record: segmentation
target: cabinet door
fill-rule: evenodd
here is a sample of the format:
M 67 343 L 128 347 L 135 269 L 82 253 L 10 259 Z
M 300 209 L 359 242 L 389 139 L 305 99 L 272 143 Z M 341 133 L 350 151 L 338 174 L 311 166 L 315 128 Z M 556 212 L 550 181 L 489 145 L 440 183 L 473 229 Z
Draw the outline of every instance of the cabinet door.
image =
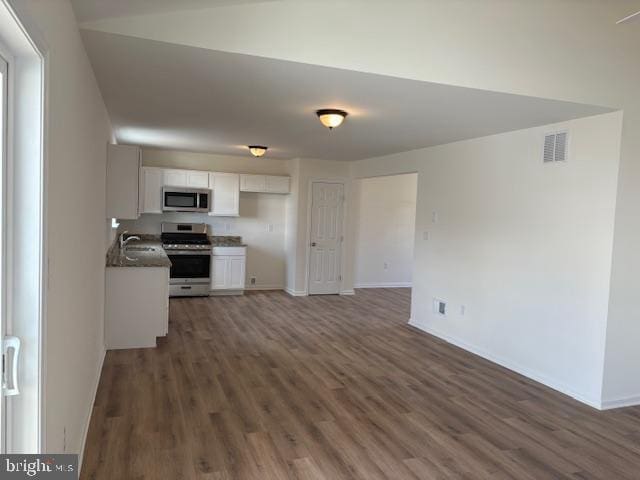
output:
M 211 290 L 224 289 L 229 288 L 230 281 L 229 280 L 229 256 L 211 256 Z
M 241 181 L 240 190 L 244 192 L 266 192 L 266 180 L 264 175 L 241 175 Z
M 228 266 L 229 270 L 229 284 L 228 288 L 235 289 L 244 289 L 245 285 L 245 271 L 246 257 L 242 256 L 233 256 L 229 258 Z
M 271 193 L 278 193 L 285 194 L 289 193 L 289 177 L 285 176 L 265 176 L 266 192 Z
M 162 213 L 162 188 L 164 180 L 164 173 L 162 169 L 142 167 L 140 178 L 141 183 L 140 188 L 140 213 Z
M 209 182 L 209 173 L 200 171 L 187 171 L 187 186 L 195 188 L 202 188 L 204 189 L 211 188 Z
M 212 190 L 212 207 L 210 215 L 215 216 L 239 216 L 239 175 L 230 173 L 209 173 L 209 184 Z
M 188 187 L 188 172 L 183 170 L 164 169 L 164 185 L 168 186 L 181 187 Z
M 129 219 L 137 219 L 139 215 L 139 179 L 141 158 L 139 147 L 126 145 L 108 145 L 106 181 L 106 218 Z

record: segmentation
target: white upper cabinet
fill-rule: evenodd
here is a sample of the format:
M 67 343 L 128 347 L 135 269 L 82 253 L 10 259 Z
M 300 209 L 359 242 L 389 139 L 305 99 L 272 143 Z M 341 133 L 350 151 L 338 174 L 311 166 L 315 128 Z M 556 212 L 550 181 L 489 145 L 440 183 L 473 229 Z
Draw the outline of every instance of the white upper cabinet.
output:
M 290 190 L 290 178 L 287 176 L 265 176 L 266 190 L 267 193 L 273 193 L 288 194 Z
M 210 188 L 209 183 L 209 172 L 203 171 L 188 170 L 168 169 L 164 169 L 164 186 L 166 186 L 200 188 L 205 189 Z
M 209 215 L 214 216 L 239 216 L 239 175 L 231 173 L 209 173 L 209 179 L 208 183 L 212 191 L 212 206 Z
M 139 215 L 139 207 L 138 203 L 139 193 L 139 176 L 141 160 L 141 151 L 139 147 L 126 145 L 108 145 L 106 184 L 106 218 L 127 219 L 137 219 Z
M 269 193 L 278 193 L 285 194 L 289 193 L 289 176 L 256 175 L 244 174 L 240 176 L 240 191 L 246 192 Z
M 188 187 L 188 171 L 184 170 L 164 169 L 164 186 L 184 187 Z
M 197 171 L 187 171 L 187 186 L 189 187 L 206 189 L 214 187 L 210 184 L 209 177 L 209 172 Z
M 247 192 L 264 192 L 266 189 L 266 180 L 264 175 L 256 175 L 242 174 L 240 177 L 240 191 Z
M 252 192 L 286 194 L 290 191 L 290 178 L 286 176 L 254 175 L 248 174 L 224 173 L 154 167 L 140 167 L 139 174 L 139 203 L 137 207 L 139 213 L 162 213 L 162 191 L 163 187 L 210 189 L 212 193 L 210 216 L 240 216 L 239 208 L 240 192 Z M 136 218 L 138 217 L 120 216 L 111 218 Z M 134 212 L 132 208 L 130 213 L 124 212 L 128 215 Z M 116 191 L 112 196 L 118 196 Z
M 140 213 L 162 213 L 162 188 L 164 184 L 164 169 L 151 167 L 142 167 L 140 177 Z

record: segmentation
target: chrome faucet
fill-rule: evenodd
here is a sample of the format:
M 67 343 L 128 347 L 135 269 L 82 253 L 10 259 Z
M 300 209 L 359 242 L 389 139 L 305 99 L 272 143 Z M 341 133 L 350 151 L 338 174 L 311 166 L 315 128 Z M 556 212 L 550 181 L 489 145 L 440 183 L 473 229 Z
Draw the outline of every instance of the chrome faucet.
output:
M 125 240 L 124 235 L 128 233 L 128 231 L 123 231 L 125 232 L 122 232 L 119 238 L 120 248 L 121 250 L 125 250 L 124 249 L 129 242 L 133 240 L 141 240 L 139 236 L 129 236 Z

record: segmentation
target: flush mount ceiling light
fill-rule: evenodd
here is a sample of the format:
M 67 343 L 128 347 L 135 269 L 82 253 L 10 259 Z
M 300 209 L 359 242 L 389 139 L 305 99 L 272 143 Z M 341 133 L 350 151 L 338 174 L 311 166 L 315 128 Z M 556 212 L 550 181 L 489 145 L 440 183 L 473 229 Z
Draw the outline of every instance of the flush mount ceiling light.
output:
M 256 157 L 262 157 L 266 152 L 268 148 L 269 147 L 263 146 L 251 145 L 253 146 L 248 146 L 249 149 L 252 155 Z
M 319 109 L 316 113 L 321 123 L 325 126 L 331 130 L 336 127 L 340 126 L 343 122 L 348 114 L 348 113 L 342 110 L 336 109 Z

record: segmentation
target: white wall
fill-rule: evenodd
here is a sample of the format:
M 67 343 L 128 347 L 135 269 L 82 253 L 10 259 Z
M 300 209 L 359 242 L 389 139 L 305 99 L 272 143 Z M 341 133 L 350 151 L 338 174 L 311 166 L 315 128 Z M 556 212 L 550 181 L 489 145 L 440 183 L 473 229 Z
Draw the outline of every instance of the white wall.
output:
M 378 173 L 381 165 L 419 169 L 412 309 L 412 323 L 417 326 L 593 405 L 600 406 L 605 333 L 607 314 L 622 115 L 618 112 L 556 125 L 525 130 L 440 146 L 356 163 L 353 170 L 362 174 L 369 168 Z M 564 128 L 570 129 L 570 158 L 566 163 L 542 164 L 541 157 L 543 136 L 546 132 Z M 434 297 L 448 302 L 448 314 L 443 318 L 432 311 Z M 433 212 L 437 212 L 437 223 L 432 222 Z
M 297 257 L 298 227 L 300 162 L 299 158 L 289 161 L 288 169 L 288 173 L 291 178 L 290 183 L 290 193 L 286 199 L 285 222 L 285 267 L 286 271 L 285 284 L 285 288 L 290 294 L 295 294 L 295 287 L 297 267 L 296 265 Z
M 72 9 L 66 0 L 15 0 L 20 12 L 26 12 L 30 23 L 38 29 L 48 49 L 48 69 L 46 73 L 48 115 L 46 153 L 48 160 L 48 179 L 46 200 L 48 232 L 48 281 L 45 350 L 46 383 L 44 392 L 46 429 L 45 448 L 47 452 L 65 452 L 64 433 L 66 429 L 66 452 L 80 453 L 104 352 L 103 340 L 105 209 L 106 146 L 111 134 L 108 116 L 80 38 Z
M 354 280 L 356 288 L 379 287 L 394 287 L 411 286 L 412 277 L 417 185 L 417 174 L 377 177 L 353 181 L 353 196 L 356 214 L 352 220 L 355 225 L 356 233 L 354 248 Z

